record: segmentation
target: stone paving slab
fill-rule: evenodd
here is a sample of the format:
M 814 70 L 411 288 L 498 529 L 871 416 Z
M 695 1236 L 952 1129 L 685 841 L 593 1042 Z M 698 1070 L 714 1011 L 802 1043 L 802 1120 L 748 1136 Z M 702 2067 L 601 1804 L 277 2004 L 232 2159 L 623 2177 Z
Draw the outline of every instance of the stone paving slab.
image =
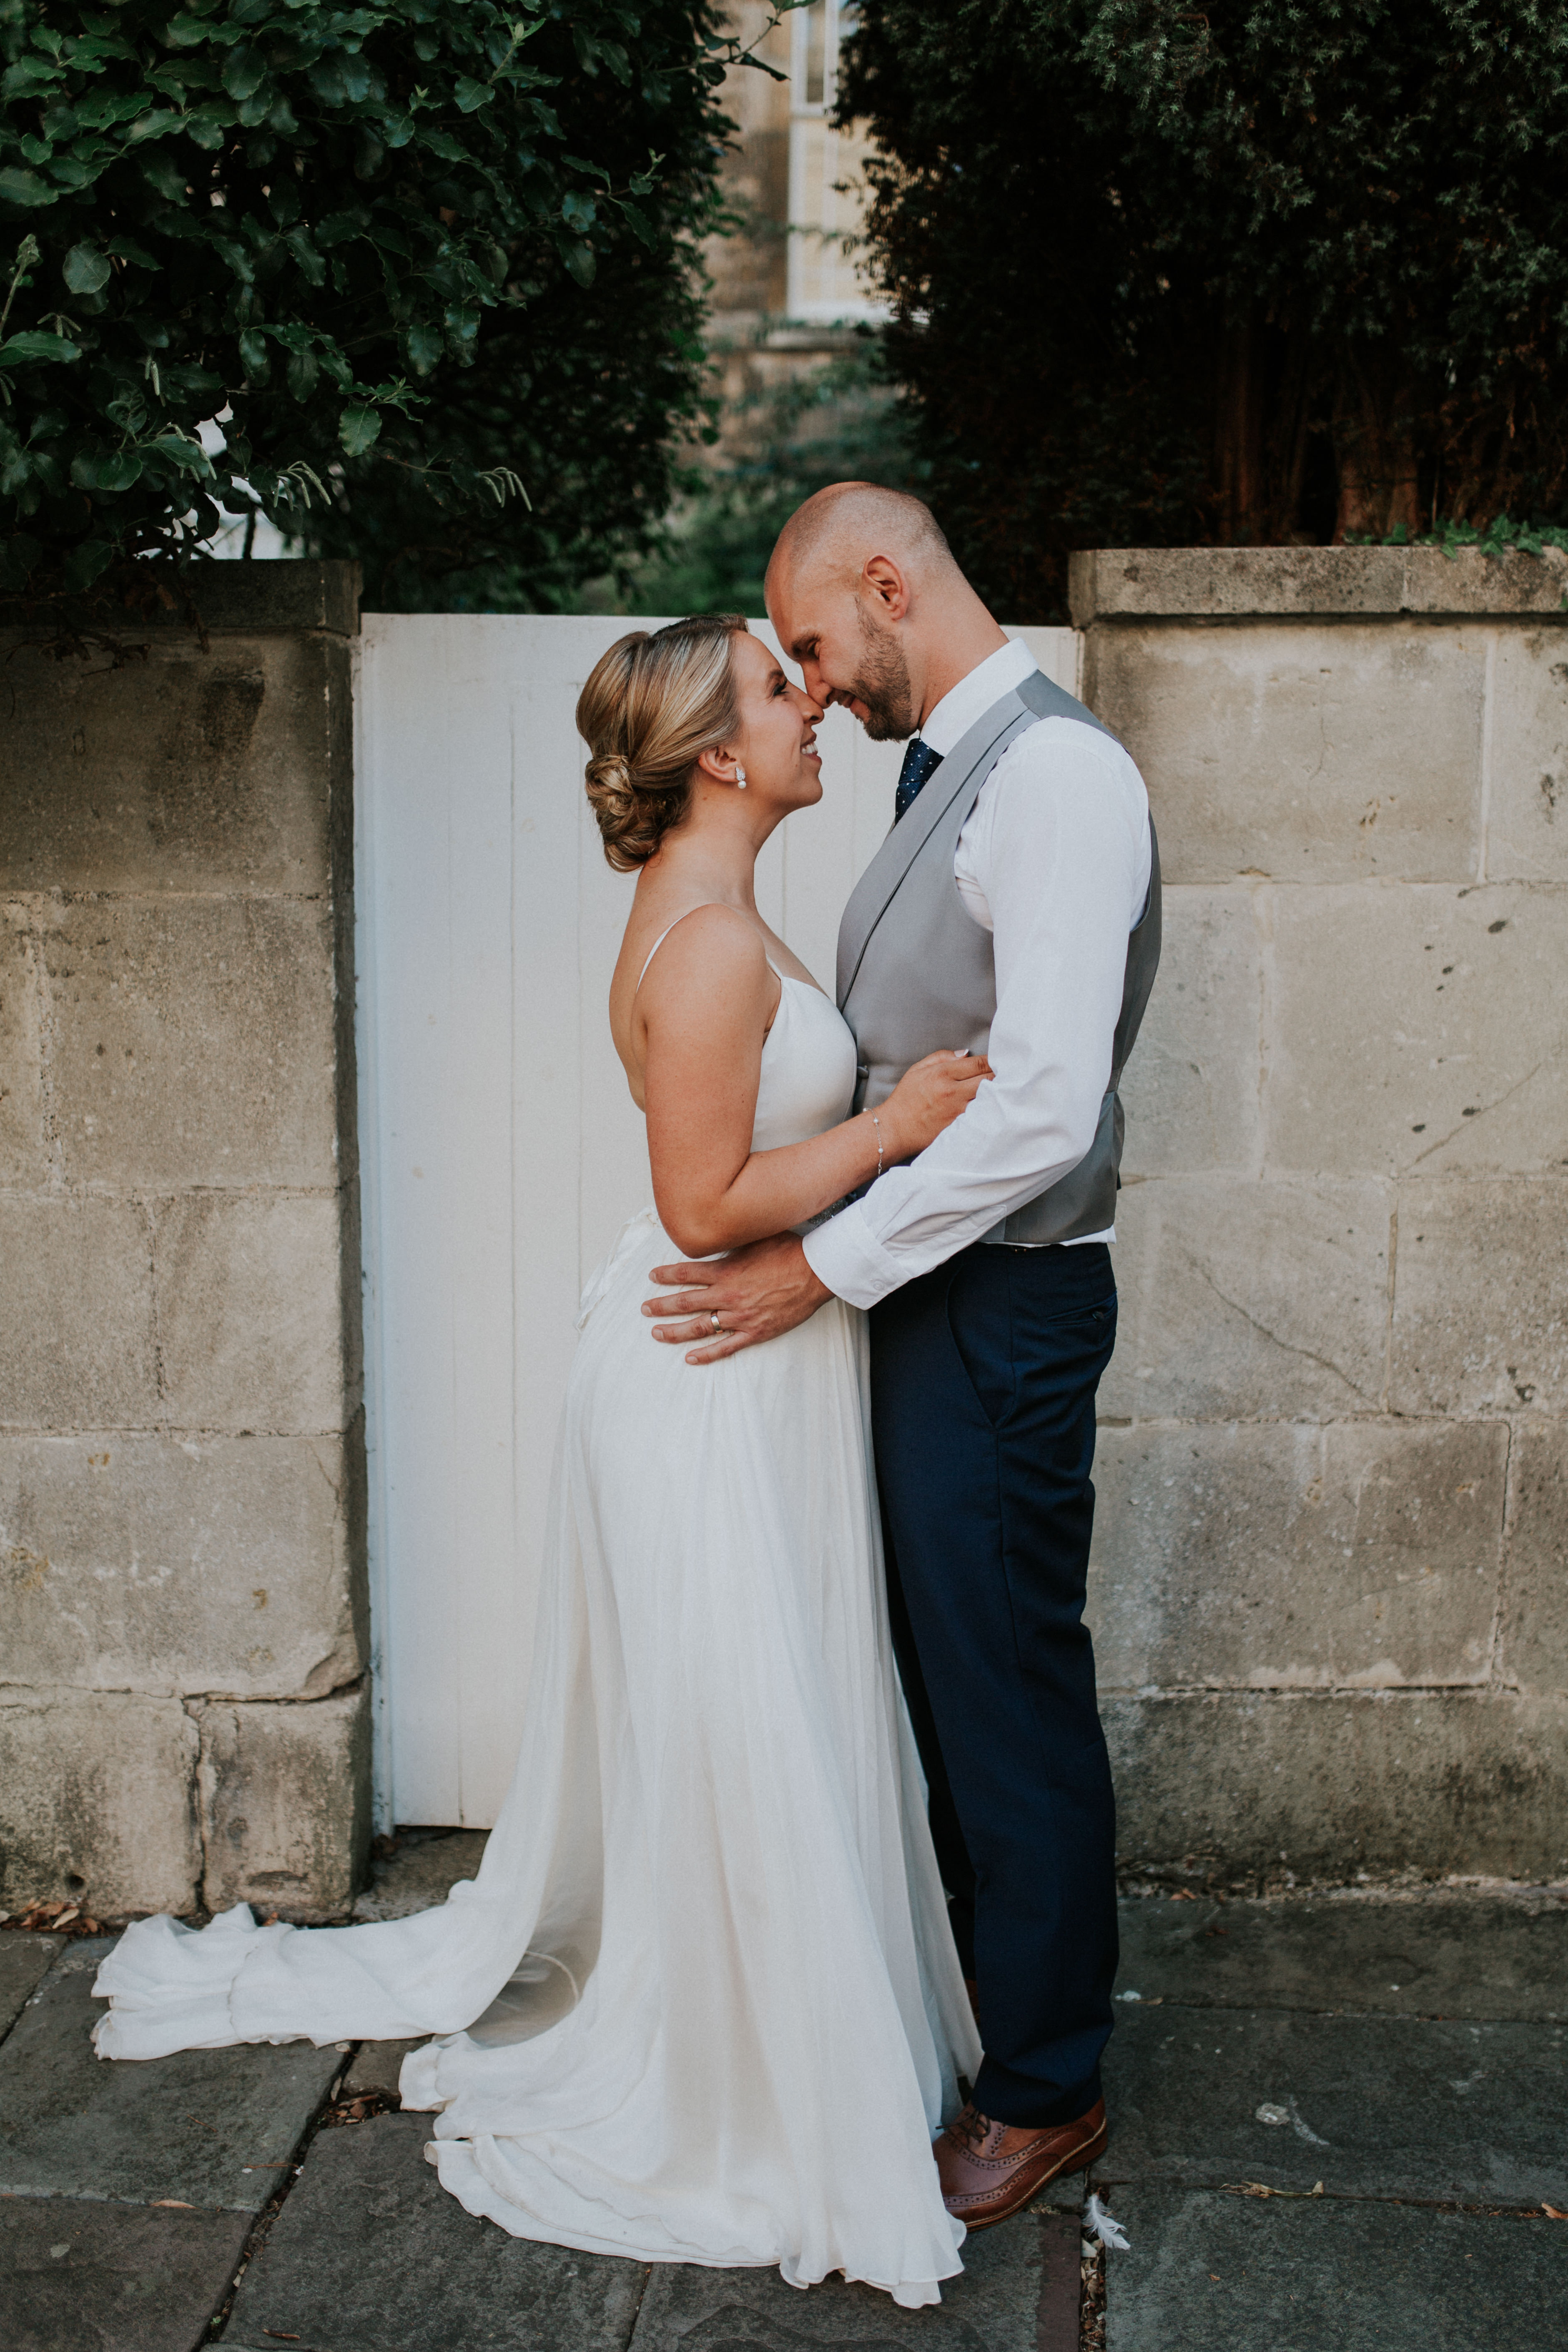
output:
M 402 1917 L 445 1902 L 454 1883 L 477 1876 L 487 1842 L 489 1832 L 404 1830 L 397 1832 L 397 1850 L 390 1857 L 373 1863 L 371 1887 L 356 1898 L 352 1911 L 354 1920 L 371 1921 Z
M 0 2039 L 8 2033 L 66 1939 L 57 1937 L 18 1931 L 0 1935 Z
M 424 2115 L 395 2114 L 319 2133 L 295 2187 L 242 2279 L 224 2339 L 226 2352 L 279 2352 L 279 2338 L 295 2338 L 300 2352 L 626 2352 L 648 2268 L 520 2240 L 469 2214 L 444 2189 L 421 2154 L 430 2126 Z
M 689 2265 L 655 2265 L 628 2352 L 796 2352 L 799 2347 L 816 2352 L 1077 2352 L 1079 2222 L 1077 2214 L 1047 2211 L 1028 2214 L 970 2238 L 963 2247 L 963 2274 L 943 2284 L 942 2304 L 919 2310 L 903 2310 L 882 2293 L 834 2277 L 804 2292 L 785 2284 L 776 2269 L 718 2270 Z
M 1155 1897 L 1122 1902 L 1120 1992 L 1218 2006 L 1364 2011 L 1467 2019 L 1568 2018 L 1568 1899 L 1547 1895 L 1531 1899 L 1438 1894 L 1406 1899 L 1344 1896 L 1193 1902 Z
M 431 2346 L 458 2342 L 470 2352 L 736 2352 L 753 2346 L 774 2352 L 852 2347 L 868 2352 L 1077 2352 L 1078 2213 L 1042 2210 L 968 2242 L 963 2276 L 945 2287 L 942 2305 L 907 2313 L 873 2290 L 831 2280 L 804 2294 L 786 2286 L 774 2269 L 727 2270 L 614 2261 L 515 2238 L 464 2212 L 421 2156 L 430 2127 L 425 2116 L 395 2114 L 321 2132 L 263 2247 L 245 2272 L 224 2341 L 235 2352 L 267 2352 L 291 2336 L 304 2352 L 430 2352 Z
M 1568 2223 L 1442 2211 L 1394 2203 L 1269 2200 L 1140 2185 L 1117 2191 L 1113 2210 L 1126 2230 L 1131 2251 L 1107 2255 L 1107 2352 L 1540 2352 L 1568 2341 Z
M 366 2042 L 360 2043 L 352 2060 L 340 2094 L 346 2100 L 378 2092 L 395 2105 L 400 2104 L 398 2087 L 401 2068 L 405 2058 L 423 2042 L 416 2041 Z
M 1097 2173 L 1107 2179 L 1215 2187 L 1247 2181 L 1309 2189 L 1321 2179 L 1329 2193 L 1518 2205 L 1568 2204 L 1568 2064 L 1563 2027 L 1209 2010 L 1171 2005 L 1122 2011 L 1105 2062 L 1111 2144 Z
M 254 2212 L 270 2197 L 308 2123 L 344 2061 L 339 2052 L 299 2044 L 188 2053 L 142 2063 L 99 2061 L 89 2042 L 90 2029 L 103 2005 L 89 1995 L 97 1969 L 114 1937 L 69 1941 L 0 2051 L 0 2193 L 106 2199 L 137 2203 L 169 2198 L 200 2209 Z
M 190 2352 L 209 2339 L 208 2319 L 222 2304 L 240 2257 L 249 2221 L 244 2214 L 186 2212 L 58 2199 L 0 2199 L 0 2296 L 5 2352 Z

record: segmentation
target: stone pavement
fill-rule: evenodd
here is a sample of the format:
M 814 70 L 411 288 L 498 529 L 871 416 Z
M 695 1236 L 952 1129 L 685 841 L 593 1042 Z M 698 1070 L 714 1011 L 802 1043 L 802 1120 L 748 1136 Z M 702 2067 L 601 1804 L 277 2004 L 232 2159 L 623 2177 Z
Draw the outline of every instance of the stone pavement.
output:
M 461 2211 L 420 2158 L 429 2119 L 395 2111 L 396 2045 L 255 2048 L 109 2067 L 92 2058 L 90 1982 L 108 1939 L 0 1932 L 0 2352 L 185 2352 L 216 2342 L 247 2352 L 1535 2352 L 1568 2338 L 1568 1893 L 1454 1891 L 1399 1896 L 1344 1893 L 1256 1901 L 1137 1896 L 1123 1904 L 1124 1954 L 1110 2077 L 1112 2144 L 1093 2184 L 1131 2242 L 1097 2263 L 1079 2264 L 1083 2179 L 1061 2183 L 1034 2212 L 973 2240 L 941 2307 L 914 2314 L 837 2280 L 801 2295 L 769 2271 L 725 2272 L 609 2261 L 516 2240 Z M 367 1917 L 420 1906 L 474 1867 L 482 1840 L 409 1837 L 357 1909 Z

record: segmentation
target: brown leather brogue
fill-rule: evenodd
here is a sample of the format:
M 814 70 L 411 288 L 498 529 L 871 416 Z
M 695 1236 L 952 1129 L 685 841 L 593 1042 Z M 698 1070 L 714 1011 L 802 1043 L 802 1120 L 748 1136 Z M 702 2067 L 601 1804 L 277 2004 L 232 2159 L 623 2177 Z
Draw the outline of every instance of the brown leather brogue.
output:
M 1092 2165 L 1105 2151 L 1109 2140 L 1104 2104 L 1102 2099 L 1074 2122 L 1053 2127 L 1009 2126 L 983 2116 L 971 2102 L 936 2140 L 933 2148 L 947 2210 L 973 2231 L 999 2223 L 1025 2207 L 1055 2178 Z

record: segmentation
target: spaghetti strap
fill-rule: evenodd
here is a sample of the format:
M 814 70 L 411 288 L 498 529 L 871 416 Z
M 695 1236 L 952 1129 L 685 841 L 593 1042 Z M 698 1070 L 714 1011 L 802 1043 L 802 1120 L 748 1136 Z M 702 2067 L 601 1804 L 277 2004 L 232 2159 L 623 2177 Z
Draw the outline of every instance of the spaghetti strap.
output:
M 706 902 L 689 909 L 661 932 L 651 948 L 641 970 L 634 992 L 634 1000 L 658 950 L 675 929 L 690 915 L 710 905 L 721 905 L 725 902 Z M 768 954 L 764 944 L 764 958 L 770 968 L 782 982 L 783 977 Z
M 660 933 L 651 948 L 638 976 L 638 980 L 634 990 L 634 999 L 651 963 L 663 943 L 676 925 L 672 924 Z

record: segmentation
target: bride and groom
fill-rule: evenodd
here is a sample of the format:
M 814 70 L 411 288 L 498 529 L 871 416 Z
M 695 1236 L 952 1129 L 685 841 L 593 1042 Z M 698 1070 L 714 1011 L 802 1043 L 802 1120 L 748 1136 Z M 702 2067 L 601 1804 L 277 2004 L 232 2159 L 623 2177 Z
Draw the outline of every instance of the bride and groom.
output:
M 918 500 L 850 483 L 817 494 L 785 526 L 767 575 L 768 610 L 804 688 L 736 620 L 705 618 L 623 638 L 598 664 L 578 704 L 590 797 L 611 864 L 640 874 L 608 1007 L 614 1038 L 647 1124 L 656 1196 L 589 1285 L 560 1434 L 532 1668 L 514 1779 L 477 1878 L 418 1917 L 330 1930 L 259 1925 L 243 1905 L 195 1933 L 165 1917 L 132 1925 L 100 1971 L 100 2054 L 121 2059 L 256 2040 L 423 2039 L 402 2068 L 403 2104 L 437 2112 L 427 2156 L 462 2204 L 515 2234 L 638 2259 L 778 2266 L 801 2286 L 840 2270 L 913 2306 L 938 2299 L 966 2231 L 1001 2221 L 1106 2147 L 1100 2075 L 1116 1958 L 1112 1792 L 1082 1611 L 1091 1524 L 1095 1390 L 1114 1342 L 1110 1255 L 1121 1129 L 1117 1087 L 1159 956 L 1159 869 L 1142 784 L 1127 754 L 993 622 Z M 837 1008 L 757 913 L 752 866 L 773 827 L 822 797 L 815 730 L 830 700 L 907 748 L 892 829 L 850 898 L 839 940 Z

